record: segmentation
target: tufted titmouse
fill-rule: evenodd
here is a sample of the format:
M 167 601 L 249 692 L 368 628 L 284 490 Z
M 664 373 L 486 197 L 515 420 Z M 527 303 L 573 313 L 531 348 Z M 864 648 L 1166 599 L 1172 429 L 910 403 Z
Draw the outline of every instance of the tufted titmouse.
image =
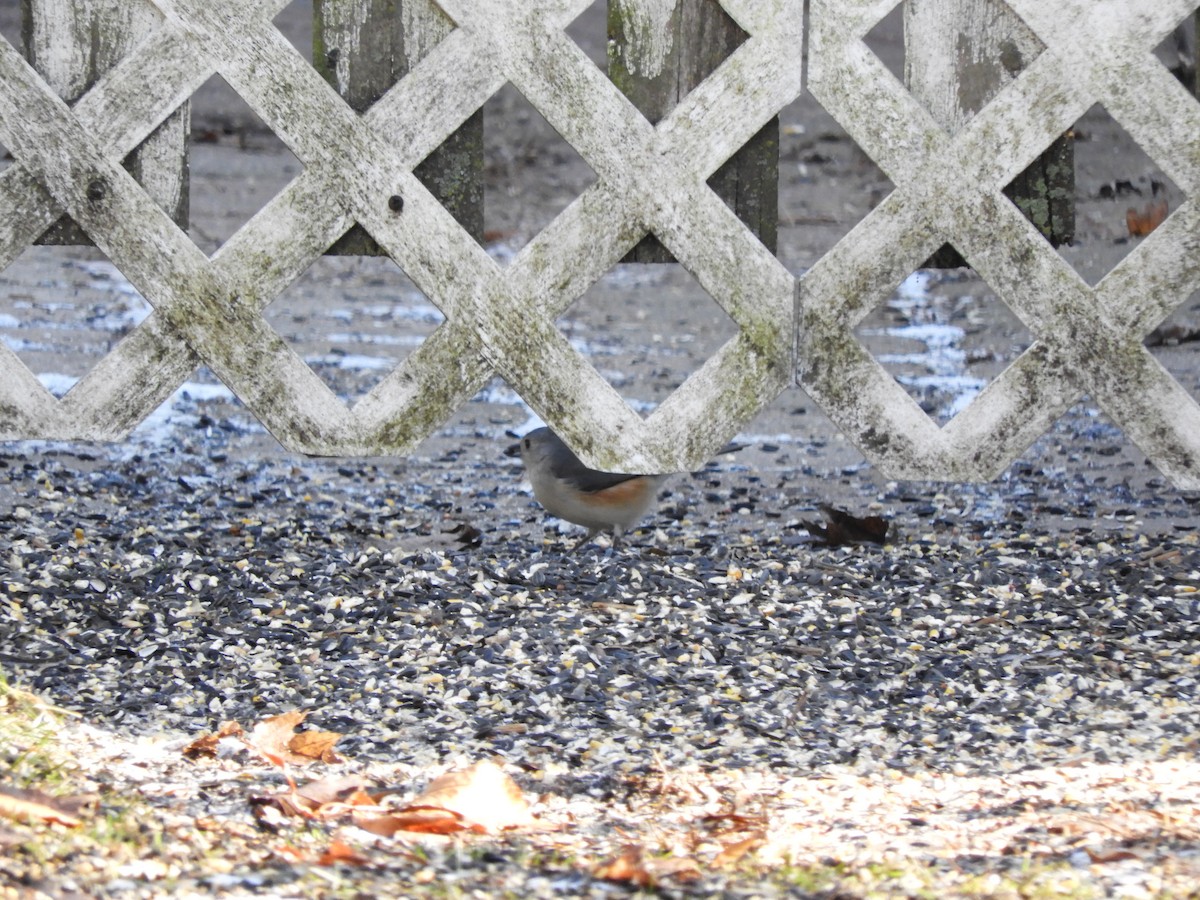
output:
M 654 502 L 658 489 L 670 475 L 636 475 L 604 472 L 587 467 L 549 427 L 540 427 L 531 431 L 506 450 L 506 455 L 521 457 L 536 498 L 552 516 L 586 527 L 589 532 L 571 549 L 576 549 L 602 531 L 612 531 L 615 546 L 624 530 L 630 528 L 644 517 Z M 721 452 L 742 449 L 736 445 L 731 445 Z

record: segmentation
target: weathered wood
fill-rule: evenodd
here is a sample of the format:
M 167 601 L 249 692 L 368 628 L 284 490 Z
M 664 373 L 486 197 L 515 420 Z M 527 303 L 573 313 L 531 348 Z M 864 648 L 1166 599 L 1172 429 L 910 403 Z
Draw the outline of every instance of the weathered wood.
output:
M 87 90 L 116 65 L 162 20 L 151 4 L 121 0 L 22 0 L 23 26 L 26 58 L 68 104 L 74 104 Z M 188 186 L 189 112 L 187 102 L 174 112 L 124 162 L 148 193 L 181 227 L 188 227 Z M 66 217 L 47 230 L 38 241 L 51 244 L 91 244 L 91 239 Z
M 736 49 L 747 36 L 714 0 L 610 0 L 608 11 L 608 75 L 651 123 L 657 123 Z M 775 117 L 736 152 L 707 181 L 770 251 L 775 252 L 778 229 L 778 173 L 779 127 Z M 670 262 L 674 259 L 653 234 L 646 236 L 626 258 L 626 262 Z
M 1029 65 L 1043 45 L 1001 0 L 905 0 L 905 80 L 911 91 L 924 103 L 939 124 L 953 135 L 990 100 Z M 1064 134 L 1006 187 L 1006 194 L 1054 247 L 1074 239 L 1074 139 Z M 953 247 L 944 247 L 927 262 L 928 267 L 958 267 L 967 264 Z
M 154 0 L 164 24 L 71 108 L 0 41 L 0 138 L 16 159 L 0 176 L 0 263 L 10 258 L 66 210 L 152 304 L 154 311 L 61 400 L 51 396 L 10 349 L 0 347 L 0 437 L 117 438 L 200 364 L 208 365 L 288 448 L 314 454 L 403 453 L 439 426 L 491 376 L 498 373 L 594 467 L 635 472 L 692 468 L 795 377 L 832 419 L 888 477 L 964 480 L 992 478 L 1084 393 L 1178 486 L 1200 487 L 1200 406 L 1144 348 L 1142 337 L 1200 288 L 1200 207 L 1185 203 L 1095 286 L 1089 285 L 1037 234 L 1001 191 L 1094 102 L 1101 102 L 1188 196 L 1200 195 L 1200 109 L 1150 52 L 1195 5 L 1195 0 L 1113 0 L 1106 16 L 1090 15 L 1093 0 L 1007 0 L 1047 50 L 955 132 L 938 125 L 861 42 L 890 0 L 723 0 L 724 9 L 752 38 L 652 126 L 564 33 L 588 0 L 436 0 L 457 27 L 440 41 L 418 30 L 428 56 L 361 115 L 353 110 L 270 23 L 287 0 Z M 720 166 L 801 92 L 796 49 L 810 26 L 809 89 L 892 181 L 896 190 L 797 280 L 705 183 Z M 933 422 L 856 339 L 854 329 L 912 269 L 948 239 L 958 245 L 1035 338 L 1030 348 L 945 427 Z M 263 308 L 357 220 L 447 316 L 442 326 L 359 403 L 349 409 L 263 320 Z M 555 327 L 555 319 L 648 231 L 653 232 L 735 322 L 739 331 L 646 419 L 637 414 Z M 210 258 L 200 252 L 118 162 L 207 78 L 214 66 L 304 164 L 304 170 Z M 593 168 L 597 181 L 503 267 L 490 257 L 411 171 L 507 81 L 512 83 Z M 647 71 L 671 56 L 650 32 Z M 645 0 L 636 9 L 674 13 L 677 3 Z
M 356 112 L 365 112 L 414 67 L 455 27 L 431 0 L 316 0 L 314 7 L 314 65 Z M 483 113 L 480 109 L 415 168 L 415 173 L 469 233 L 483 242 Z M 356 225 L 327 252 L 345 255 L 379 255 L 384 251 L 360 225 Z
M 1111 3 L 1105 16 L 1093 15 L 1091 0 L 1006 0 L 1047 50 L 955 133 L 943 128 L 886 70 L 860 39 L 887 10 L 887 0 L 811 0 L 811 46 L 808 87 L 895 184 L 895 190 L 800 279 L 799 382 L 887 477 L 963 480 L 994 477 L 1085 393 L 1179 487 L 1200 485 L 1200 407 L 1142 345 L 1144 335 L 1200 287 L 1199 210 L 1188 204 L 1178 210 L 1095 286 L 1089 286 L 1032 228 L 1001 190 L 1095 102 L 1102 102 L 1184 191 L 1200 184 L 1196 137 L 1200 132 L 1200 109 L 1149 52 L 1194 4 L 1189 0 L 1160 0 L 1155 5 Z M 884 367 L 854 338 L 853 327 L 889 296 L 903 277 L 950 239 L 1034 335 L 1034 343 L 959 414 L 942 427 L 930 420 Z

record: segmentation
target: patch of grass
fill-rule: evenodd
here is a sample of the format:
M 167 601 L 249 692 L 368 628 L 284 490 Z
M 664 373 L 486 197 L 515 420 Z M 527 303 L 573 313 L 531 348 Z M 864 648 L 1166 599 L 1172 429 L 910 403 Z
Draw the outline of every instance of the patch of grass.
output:
M 34 695 L 14 686 L 0 672 L 0 772 L 5 773 L 2 782 L 18 788 L 40 788 L 49 792 L 68 781 L 71 768 L 65 755 L 56 752 L 55 745 L 59 723 L 69 713 L 52 706 Z

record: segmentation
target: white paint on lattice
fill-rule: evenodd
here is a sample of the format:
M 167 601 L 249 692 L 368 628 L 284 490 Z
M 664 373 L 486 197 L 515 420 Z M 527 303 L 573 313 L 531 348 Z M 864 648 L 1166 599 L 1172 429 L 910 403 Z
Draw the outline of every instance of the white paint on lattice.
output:
M 1010 5 L 1046 50 L 952 136 L 896 82 L 861 40 L 895 0 L 725 0 L 724 6 L 750 39 L 657 125 L 650 125 L 564 33 L 591 0 L 439 0 L 457 27 L 362 117 L 354 113 L 270 24 L 287 0 L 153 0 L 164 24 L 69 109 L 8 43 L 0 41 L 0 138 L 17 159 L 0 177 L 0 263 L 5 265 L 65 211 L 80 224 L 153 307 L 153 313 L 59 401 L 6 348 L 0 347 L 0 437 L 119 439 L 175 391 L 201 362 L 211 368 L 287 447 L 318 454 L 406 452 L 498 373 L 593 463 L 609 469 L 691 469 L 781 391 L 794 375 L 879 468 L 892 477 L 962 479 L 992 478 L 1085 392 L 1179 485 L 1200 486 L 1200 406 L 1144 351 L 1142 337 L 1200 286 L 1200 225 L 1195 201 L 1186 203 L 1094 288 L 1081 281 L 1000 191 L 1090 106 L 1100 101 L 1178 186 L 1194 198 L 1200 186 L 1200 109 L 1151 53 L 1198 0 L 1011 1 Z M 809 23 L 809 88 L 896 185 L 896 191 L 797 282 L 705 184 L 707 178 L 799 92 L 804 5 Z M 555 319 L 649 231 L 653 231 L 737 323 L 741 331 L 644 421 L 554 328 Z M 1034 344 L 943 429 L 938 427 L 854 338 L 853 328 L 932 252 L 950 240 L 1036 336 Z M 264 321 L 262 310 L 355 221 L 364 226 L 447 318 L 428 340 L 355 405 L 347 408 Z M 597 181 L 502 269 L 436 201 L 411 170 L 509 80 L 590 164 Z M 216 71 L 231 84 L 305 165 L 301 175 L 208 259 L 119 164 L 122 158 Z M 645 0 L 636 9 L 651 17 L 672 4 Z

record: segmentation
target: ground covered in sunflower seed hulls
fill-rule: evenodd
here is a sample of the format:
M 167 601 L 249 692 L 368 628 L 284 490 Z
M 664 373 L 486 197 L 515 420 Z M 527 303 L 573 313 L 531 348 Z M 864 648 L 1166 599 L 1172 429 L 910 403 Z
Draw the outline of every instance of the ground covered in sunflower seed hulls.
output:
M 657 514 L 623 547 L 591 544 L 569 554 L 575 535 L 544 521 L 513 466 L 490 445 L 408 460 L 326 461 L 229 451 L 252 437 L 199 417 L 193 441 L 118 450 L 55 445 L 5 451 L 0 556 L 4 561 L 0 667 L 11 681 L 69 709 L 106 734 L 92 758 L 100 784 L 127 783 L 173 814 L 222 815 L 253 834 L 244 761 L 185 762 L 179 748 L 227 719 L 247 723 L 294 708 L 310 709 L 309 725 L 345 734 L 336 747 L 350 765 L 411 785 L 452 764 L 496 757 L 515 775 L 549 832 L 505 838 L 485 853 L 426 849 L 418 860 L 381 851 L 370 874 L 435 872 L 464 890 L 607 891 L 589 872 L 627 843 L 696 862 L 696 868 L 649 875 L 663 890 L 756 892 L 762 875 L 813 866 L 900 865 L 896 878 L 913 878 L 912 861 L 940 886 L 1051 861 L 1079 891 L 1156 893 L 1200 877 L 1200 697 L 1200 563 L 1194 495 L 1172 489 L 1143 466 L 1100 475 L 1061 464 L 1088 421 L 1068 416 L 1005 481 L 951 489 L 876 481 L 860 467 L 803 478 L 780 447 L 763 442 L 668 483 Z M 819 547 L 804 526 L 822 500 L 891 520 L 886 546 Z M 218 886 L 254 890 L 264 875 L 304 895 L 303 869 L 261 847 Z M 766 868 L 747 882 L 711 864 L 722 850 L 744 841 Z M 155 893 L 154 877 L 112 877 L 110 893 Z M 204 865 L 179 864 L 172 883 L 214 886 Z

